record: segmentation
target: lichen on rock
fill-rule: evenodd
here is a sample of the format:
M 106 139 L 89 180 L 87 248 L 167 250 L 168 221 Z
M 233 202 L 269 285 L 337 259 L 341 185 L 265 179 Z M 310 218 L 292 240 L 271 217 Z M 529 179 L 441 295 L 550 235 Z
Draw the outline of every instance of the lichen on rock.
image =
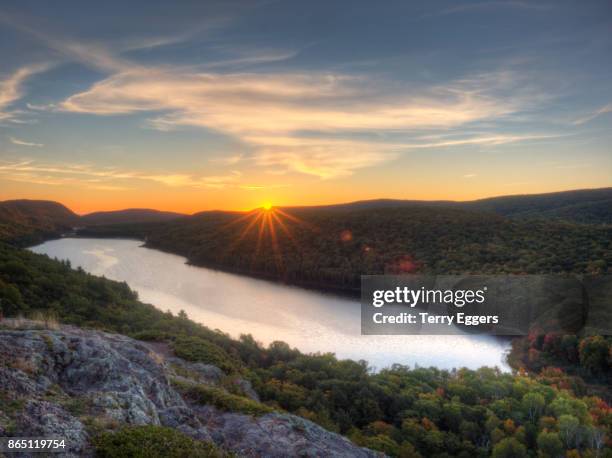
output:
M 0 433 L 17 437 L 65 437 L 68 450 L 63 456 L 93 456 L 96 435 L 131 425 L 149 425 L 172 428 L 197 440 L 212 442 L 241 456 L 343 456 L 368 457 L 381 455 L 359 447 L 347 439 L 297 416 L 274 411 L 261 403 L 249 382 L 239 377 L 232 379 L 234 393 L 227 392 L 224 386 L 229 376 L 216 366 L 199 362 L 189 362 L 158 352 L 154 345 L 120 335 L 66 326 L 56 330 L 16 329 L 0 330 Z M 220 409 L 208 403 L 197 402 L 172 385 L 177 379 L 227 397 L 233 402 L 250 406 L 262 405 L 254 415 Z

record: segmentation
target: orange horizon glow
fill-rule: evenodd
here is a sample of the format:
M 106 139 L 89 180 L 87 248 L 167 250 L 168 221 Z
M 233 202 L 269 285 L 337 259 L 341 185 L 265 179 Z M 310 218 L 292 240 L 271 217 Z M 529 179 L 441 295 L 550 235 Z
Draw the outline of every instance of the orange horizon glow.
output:
M 486 193 L 482 192 L 456 192 L 451 194 L 448 189 L 442 189 L 436 192 L 404 192 L 378 193 L 373 189 L 347 189 L 343 192 L 323 189 L 306 194 L 287 189 L 284 193 L 280 192 L 263 199 L 248 195 L 244 197 L 226 192 L 214 199 L 204 197 L 200 198 L 196 193 L 165 192 L 161 190 L 154 192 L 140 192 L 136 196 L 126 193 L 100 195 L 100 193 L 83 191 L 79 192 L 72 191 L 51 193 L 46 191 L 33 193 L 31 187 L 3 190 L 0 194 L 0 201 L 18 199 L 47 200 L 59 202 L 74 212 L 81 215 L 101 211 L 116 211 L 134 208 L 143 208 L 187 214 L 192 214 L 204 211 L 224 211 L 249 212 L 258 209 L 270 210 L 285 207 L 332 205 L 365 200 L 388 199 L 434 201 L 439 200 L 467 201 L 500 196 L 534 194 L 609 187 L 602 182 L 602 186 L 577 186 L 570 188 L 561 188 L 544 186 L 524 187 L 514 191 Z M 335 195 L 329 199 L 328 195 Z

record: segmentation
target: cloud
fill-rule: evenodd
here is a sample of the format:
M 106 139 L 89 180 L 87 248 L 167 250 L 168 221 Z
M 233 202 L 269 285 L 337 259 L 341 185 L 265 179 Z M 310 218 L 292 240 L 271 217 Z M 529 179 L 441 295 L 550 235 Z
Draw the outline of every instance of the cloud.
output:
M 22 98 L 24 94 L 24 84 L 31 76 L 45 71 L 49 68 L 49 64 L 38 64 L 25 66 L 20 68 L 0 81 L 0 121 L 6 121 L 20 123 L 19 115 L 24 112 L 9 109 L 14 103 Z
M 326 178 L 350 175 L 357 170 L 391 160 L 404 150 L 479 144 L 493 145 L 539 138 L 527 135 L 491 134 L 459 139 L 418 140 L 388 143 L 383 136 L 388 133 L 413 134 L 424 131 L 451 131 L 476 123 L 493 122 L 521 113 L 542 101 L 542 95 L 525 84 L 525 77 L 510 71 L 491 72 L 429 87 L 402 82 L 345 74 L 314 72 L 289 73 L 237 72 L 237 66 L 289 59 L 297 53 L 286 50 L 243 51 L 231 49 L 232 58 L 208 64 L 199 68 L 139 64 L 125 57 L 126 46 L 115 50 L 101 44 L 56 38 L 31 28 L 18 26 L 65 57 L 102 70 L 108 75 L 84 91 L 73 94 L 58 103 L 44 106 L 32 105 L 32 109 L 42 109 L 103 116 L 138 114 L 148 116 L 146 126 L 163 131 L 170 131 L 185 126 L 202 127 L 224 133 L 244 143 L 249 150 L 251 159 L 272 173 L 291 171 Z M 161 184 L 186 186 L 221 186 L 213 181 L 195 181 L 193 176 L 177 174 L 156 177 Z M 160 39 L 130 45 L 135 48 L 162 45 L 173 40 Z M 232 157 L 226 160 L 225 165 L 232 166 L 243 158 Z M 361 137 L 379 135 L 379 141 L 363 141 Z M 224 72 L 214 71 L 215 67 L 223 67 Z M 489 2 L 493 4 L 519 2 Z
M 218 157 L 209 159 L 210 162 L 219 164 L 228 165 L 234 165 L 238 163 L 243 160 L 244 156 L 241 154 L 235 154 L 237 155 L 233 155 L 225 157 Z
M 476 175 L 478 174 L 471 173 L 469 174 L 467 174 L 463 175 L 463 178 L 470 179 L 478 176 Z
M 274 169 L 278 172 L 289 170 L 326 179 L 350 175 L 356 170 L 387 161 L 397 157 L 403 145 L 383 144 L 345 140 L 300 138 L 292 137 L 269 137 L 252 139 L 262 146 L 254 154 L 254 159 L 258 165 Z
M 605 114 L 612 112 L 612 102 L 591 113 L 574 121 L 573 124 L 576 125 L 582 125 L 589 122 L 598 117 Z
M 9 137 L 9 139 L 13 144 L 21 146 L 34 147 L 44 147 L 44 144 L 26 141 L 13 137 Z
M 530 10 L 538 10 L 542 11 L 551 9 L 552 5 L 532 1 L 528 2 L 524 1 L 486 1 L 480 2 L 462 4 L 445 9 L 437 14 L 450 14 L 463 12 L 467 11 L 493 9 L 506 8 Z
M 157 69 L 145 71 L 133 70 L 116 74 L 95 84 L 86 91 L 73 95 L 60 104 L 60 109 L 73 112 L 106 115 L 158 111 L 170 112 L 152 120 L 153 125 L 165 129 L 173 125 L 187 125 L 208 127 L 235 134 L 244 135 L 279 132 L 284 134 L 306 130 L 319 131 L 341 131 L 451 127 L 483 119 L 502 116 L 515 110 L 512 101 L 497 100 L 480 91 L 463 89 L 459 86 L 441 87 L 428 91 L 405 88 L 399 93 L 384 92 L 382 88 L 372 88 L 373 82 L 363 78 L 329 74 L 229 74 L 197 73 L 187 74 Z
M 442 140 L 431 142 L 404 144 L 405 148 L 415 149 L 426 148 L 437 148 L 470 145 L 489 145 L 493 146 L 532 140 L 540 140 L 557 138 L 565 135 L 563 134 L 481 134 L 465 138 L 452 140 Z
M 592 164 L 588 163 L 581 163 L 577 164 L 568 164 L 558 165 L 554 168 L 560 169 L 571 170 L 577 169 L 590 168 Z
M 38 111 L 51 111 L 56 109 L 57 107 L 53 104 L 40 104 L 26 103 L 26 105 L 29 110 Z
M 220 175 L 190 174 L 185 173 L 169 174 L 159 174 L 109 168 L 94 167 L 86 164 L 51 164 L 30 160 L 22 160 L 10 162 L 0 162 L 0 177 L 16 181 L 28 181 L 33 183 L 55 185 L 76 185 L 92 189 L 104 189 L 113 190 L 126 189 L 136 180 L 154 182 L 170 187 L 182 187 L 222 189 L 228 187 L 239 187 L 246 186 L 241 183 L 242 173 L 236 170 Z
M 238 171 L 232 171 L 226 175 L 204 176 L 196 176 L 188 174 L 152 175 L 143 174 L 135 175 L 135 178 L 154 181 L 173 187 L 213 188 L 220 189 L 236 185 L 242 174 Z
M 248 66 L 277 62 L 288 60 L 298 55 L 298 52 L 294 50 L 272 49 L 268 50 L 256 49 L 240 49 L 233 47 L 224 46 L 215 48 L 225 54 L 229 53 L 233 57 L 205 64 L 204 66 L 206 69 Z
M 207 127 L 233 136 L 253 147 L 253 156 L 260 165 L 283 165 L 286 169 L 328 178 L 350 174 L 355 170 L 397 157 L 398 145 L 387 145 L 382 142 L 366 142 L 350 139 L 355 132 L 373 133 L 413 131 L 419 129 L 451 129 L 475 122 L 499 119 L 524 109 L 530 97 L 514 92 L 512 97 L 494 96 L 496 89 L 518 83 L 506 73 L 484 75 L 426 89 L 347 75 L 315 73 L 288 74 L 235 73 L 229 74 L 182 72 L 158 67 L 145 70 L 134 68 L 119 72 L 64 100 L 58 107 L 64 111 L 108 116 L 118 114 L 159 113 L 149 120 L 149 126 L 166 132 L 182 126 Z M 476 140 L 457 140 L 427 144 L 407 144 L 405 148 L 421 148 L 476 143 L 495 144 L 528 139 L 500 135 Z M 305 132 L 318 132 L 318 138 L 309 137 Z M 337 135 L 346 137 L 338 141 Z

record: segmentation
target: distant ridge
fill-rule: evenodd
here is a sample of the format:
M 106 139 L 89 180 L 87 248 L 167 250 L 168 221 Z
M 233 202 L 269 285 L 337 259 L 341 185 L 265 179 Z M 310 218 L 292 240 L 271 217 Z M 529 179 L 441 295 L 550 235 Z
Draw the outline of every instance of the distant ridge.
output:
M 174 212 L 161 211 L 150 209 L 134 208 L 115 211 L 96 212 L 81 216 L 80 221 L 81 225 L 89 226 L 117 224 L 134 224 L 141 223 L 164 222 L 174 220 L 188 215 Z
M 366 200 L 339 204 L 312 206 L 286 206 L 282 208 L 298 211 L 375 209 L 412 207 L 451 208 L 492 213 L 502 216 L 521 219 L 528 218 L 559 220 L 590 224 L 612 224 L 612 186 L 607 188 L 587 189 L 538 194 L 512 195 L 487 198 L 469 201 L 437 200 L 433 201 L 419 200 L 383 199 Z M 192 215 L 151 209 L 135 208 L 113 211 L 94 212 L 80 217 L 62 204 L 53 201 L 20 199 L 14 200 L 0 201 L 0 239 L 5 238 L 11 231 L 20 233 L 29 232 L 33 229 L 44 231 L 54 231 L 70 229 L 76 226 L 100 226 L 126 224 L 161 223 L 184 218 L 188 219 L 242 213 L 235 211 L 214 210 L 198 212 Z
M 0 240 L 13 240 L 23 243 L 29 243 L 40 238 L 58 235 L 78 224 L 79 216 L 63 205 L 52 201 L 21 199 L 23 200 L 11 200 L 0 202 Z
M 358 201 L 348 203 L 316 206 L 306 206 L 284 207 L 291 209 L 307 210 L 334 209 L 371 209 L 401 207 L 440 207 L 489 212 L 508 217 L 521 218 L 553 219 L 584 223 L 593 223 L 612 224 L 612 187 L 604 188 L 576 190 L 538 194 L 511 195 L 487 198 L 469 201 L 438 200 L 433 201 L 419 200 L 382 199 Z

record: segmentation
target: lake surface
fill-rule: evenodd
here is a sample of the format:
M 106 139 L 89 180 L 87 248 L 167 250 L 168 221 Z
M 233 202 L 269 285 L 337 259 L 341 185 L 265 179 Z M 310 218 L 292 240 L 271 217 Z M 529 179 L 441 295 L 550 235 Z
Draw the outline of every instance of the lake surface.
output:
M 138 293 L 140 299 L 165 311 L 170 310 L 176 315 L 182 308 L 190 318 L 211 328 L 216 328 L 235 337 L 248 332 L 265 345 L 275 340 L 282 340 L 304 352 L 334 352 L 338 358 L 365 359 L 373 368 L 380 369 L 395 363 L 444 368 L 494 366 L 509 370 L 504 358 L 509 342 L 490 336 L 444 335 L 364 336 L 360 334 L 360 301 L 210 269 L 187 265 L 183 257 L 143 247 L 142 242 L 133 240 L 65 238 L 46 242 L 30 249 L 54 258 L 70 260 L 73 267 L 82 267 L 86 272 L 125 282 Z

